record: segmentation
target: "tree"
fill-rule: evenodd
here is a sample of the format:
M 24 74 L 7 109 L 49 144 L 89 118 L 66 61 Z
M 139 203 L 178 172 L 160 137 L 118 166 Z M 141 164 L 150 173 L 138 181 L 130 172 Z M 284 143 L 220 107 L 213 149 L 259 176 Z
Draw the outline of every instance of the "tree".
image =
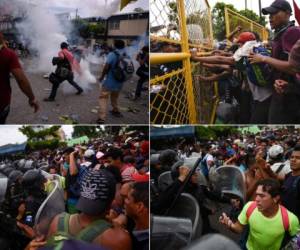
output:
M 234 11 L 246 17 L 251 20 L 260 24 L 264 26 L 266 25 L 266 22 L 265 17 L 260 18 L 256 13 L 251 10 L 244 10 L 238 11 L 237 8 L 236 10 L 232 4 L 227 4 L 220 2 L 218 2 L 214 7 L 212 13 L 213 24 L 214 36 L 216 39 L 220 41 L 225 39 L 226 37 L 225 13 L 225 7 Z M 239 21 L 237 18 L 236 20 L 232 20 L 235 22 L 233 26 L 237 26 L 239 25 Z
M 261 24 L 262 26 L 266 26 L 266 21 L 264 16 L 263 16 L 260 18 L 256 13 L 251 10 L 247 9 L 248 10 L 243 10 L 239 11 L 239 15 L 240 14 L 257 23 Z
M 103 131 L 100 126 L 74 126 L 73 128 L 74 130 L 72 134 L 72 137 L 77 137 L 86 136 L 90 138 L 95 138 L 100 136 L 103 132 Z
M 105 27 L 103 23 L 92 23 L 94 24 L 89 24 L 87 29 L 88 29 L 89 36 L 91 37 L 93 35 L 94 37 L 98 36 L 102 34 L 104 34 L 105 30 Z
M 238 12 L 237 11 L 232 4 L 226 4 L 221 2 L 217 2 L 212 11 L 212 18 L 213 24 L 214 38 L 216 38 L 218 40 L 222 40 L 226 37 L 225 20 L 225 9 L 226 7 L 236 12 Z
M 200 140 L 203 139 L 207 140 L 216 139 L 220 137 L 227 137 L 227 136 L 237 132 L 238 131 L 236 127 L 228 126 L 208 126 L 210 127 L 202 126 L 197 126 L 196 129 L 196 135 Z
M 58 130 L 62 127 L 60 126 L 53 126 L 44 128 L 41 126 L 36 126 L 37 129 L 33 129 L 35 128 L 31 126 L 25 126 L 25 125 L 18 129 L 23 133 L 23 134 L 27 136 L 28 140 L 28 144 L 29 150 L 53 149 L 55 149 L 61 145 L 60 138 L 58 132 Z

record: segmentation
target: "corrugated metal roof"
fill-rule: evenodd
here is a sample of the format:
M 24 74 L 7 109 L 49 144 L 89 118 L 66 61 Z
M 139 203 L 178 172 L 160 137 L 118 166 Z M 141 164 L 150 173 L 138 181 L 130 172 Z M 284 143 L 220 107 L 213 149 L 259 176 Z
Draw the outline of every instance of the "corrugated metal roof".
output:
M 0 154 L 11 154 L 19 152 L 21 152 L 25 151 L 27 143 L 28 142 L 25 142 L 21 144 L 9 144 L 2 146 L 0 146 Z

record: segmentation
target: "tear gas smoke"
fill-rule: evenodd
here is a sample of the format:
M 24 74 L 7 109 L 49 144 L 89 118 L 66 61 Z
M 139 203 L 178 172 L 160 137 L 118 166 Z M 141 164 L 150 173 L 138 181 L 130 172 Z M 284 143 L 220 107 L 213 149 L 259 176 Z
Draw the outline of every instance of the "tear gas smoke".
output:
M 83 39 L 79 37 L 74 37 L 75 32 L 71 23 L 67 18 L 62 19 L 52 12 L 56 8 L 71 10 L 78 10 L 78 14 L 82 17 L 100 17 L 107 18 L 119 10 L 120 0 L 54 0 L 50 1 L 36 0 L 1 0 L 0 6 L 0 10 L 6 9 L 7 13 L 15 17 L 21 17 L 21 21 L 15 25 L 19 33 L 19 39 L 33 52 L 31 57 L 32 71 L 44 74 L 53 72 L 55 68 L 52 64 L 52 58 L 58 55 L 61 43 L 67 41 L 69 37 L 71 41 Z M 84 90 L 89 89 L 89 84 L 97 82 L 95 76 L 91 73 L 90 66 L 95 73 L 98 68 L 105 63 L 105 56 L 100 57 L 89 52 L 80 62 L 82 75 L 75 74 L 75 80 Z M 139 67 L 138 63 L 135 59 L 137 54 L 143 46 L 147 44 L 147 38 L 145 33 L 130 46 L 126 48 L 127 54 L 131 56 L 133 62 L 136 70 Z M 74 91 L 73 87 L 65 83 L 63 88 L 65 93 Z M 26 71 L 30 70 L 29 65 L 26 65 Z

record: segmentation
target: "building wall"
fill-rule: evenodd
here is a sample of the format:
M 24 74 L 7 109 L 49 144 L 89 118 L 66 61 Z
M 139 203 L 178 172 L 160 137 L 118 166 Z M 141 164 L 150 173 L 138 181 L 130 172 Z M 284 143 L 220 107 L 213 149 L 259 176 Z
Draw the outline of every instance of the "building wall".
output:
M 117 21 L 119 20 L 110 21 L 110 23 L 114 22 L 114 25 L 110 26 L 109 27 L 108 36 L 139 36 L 147 32 L 148 28 L 148 19 L 137 19 L 135 20 L 123 20 Z M 113 27 L 113 29 L 110 29 L 110 27 Z M 117 22 L 119 22 L 119 26 L 118 24 Z

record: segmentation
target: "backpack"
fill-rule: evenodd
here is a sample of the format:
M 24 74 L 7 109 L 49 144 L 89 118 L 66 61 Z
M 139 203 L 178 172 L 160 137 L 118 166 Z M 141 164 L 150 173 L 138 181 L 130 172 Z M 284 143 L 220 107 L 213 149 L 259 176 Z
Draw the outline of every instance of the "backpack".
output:
M 112 68 L 112 73 L 114 77 L 117 81 L 122 82 L 126 81 L 133 75 L 134 71 L 134 66 L 132 61 L 130 57 L 124 54 L 125 55 L 121 55 L 116 50 L 112 52 L 117 56 L 117 61 L 113 69 Z
M 288 246 L 292 244 L 295 240 L 295 238 L 298 238 L 298 236 L 290 236 L 289 231 L 289 226 L 290 226 L 288 214 L 288 210 L 284 207 L 280 205 L 281 215 L 282 217 L 282 221 L 285 232 L 284 237 L 282 241 L 280 249 L 284 249 L 295 250 L 300 248 L 285 248 Z M 257 204 L 256 202 L 252 202 L 250 206 L 248 208 L 246 212 L 246 216 L 248 221 L 249 221 L 249 219 L 252 214 L 257 206 Z
M 268 78 L 269 73 L 270 75 L 271 69 L 268 64 L 264 63 L 260 63 L 250 64 L 250 63 L 247 57 L 245 57 L 244 60 L 247 75 L 250 82 L 257 86 L 261 87 L 265 87 L 271 84 L 271 82 Z M 258 46 L 253 48 L 253 53 L 258 54 L 265 56 L 270 56 L 270 54 L 268 50 L 262 46 Z
M 57 231 L 58 232 L 47 241 L 47 245 L 54 246 L 61 244 L 60 242 L 61 242 L 68 239 L 74 239 L 82 241 L 91 243 L 101 234 L 108 229 L 112 227 L 112 225 L 108 222 L 104 220 L 100 219 L 95 221 L 80 231 L 77 235 L 73 236 L 69 234 L 69 226 L 70 214 L 66 213 L 61 213 L 58 218 Z

